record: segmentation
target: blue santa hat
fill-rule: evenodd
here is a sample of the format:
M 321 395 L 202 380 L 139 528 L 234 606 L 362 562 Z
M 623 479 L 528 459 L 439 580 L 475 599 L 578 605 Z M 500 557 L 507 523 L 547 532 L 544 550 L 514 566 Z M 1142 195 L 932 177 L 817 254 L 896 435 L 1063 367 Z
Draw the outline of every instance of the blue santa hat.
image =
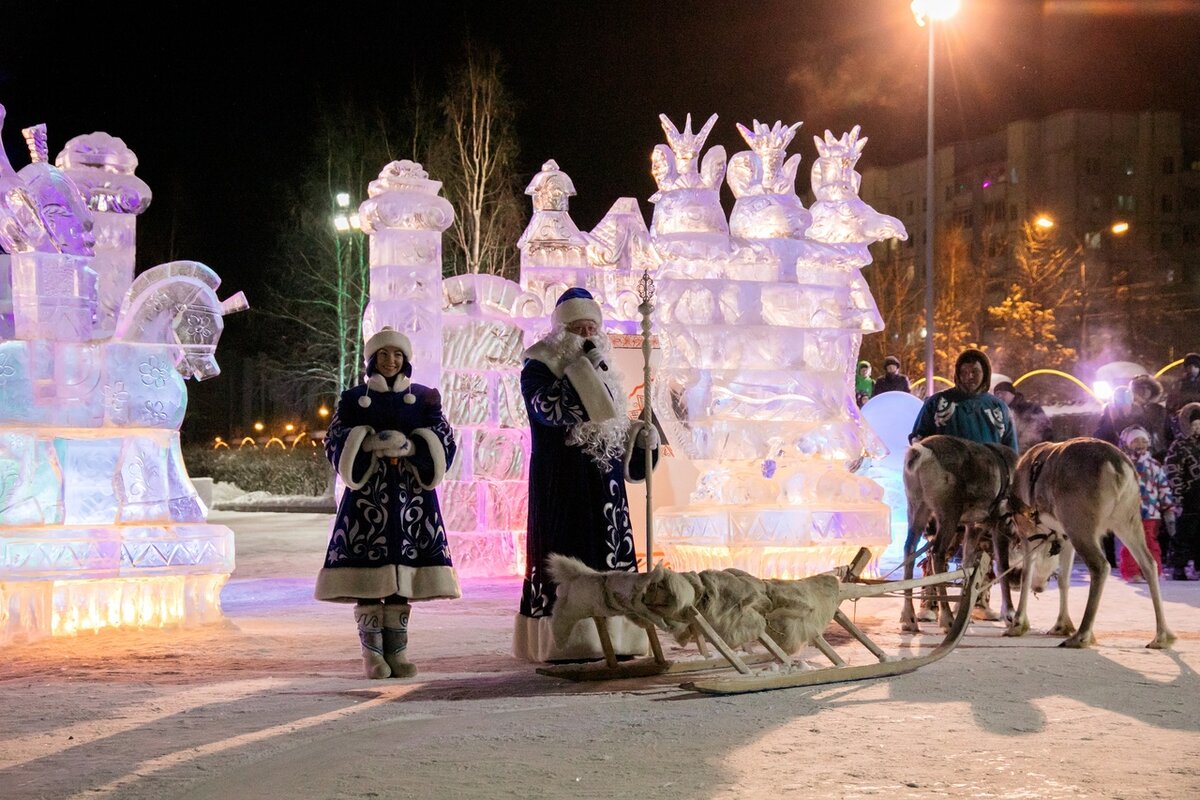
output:
M 556 327 L 564 327 L 573 322 L 583 319 L 591 320 L 598 326 L 602 326 L 603 322 L 601 307 L 586 289 L 575 287 L 565 291 L 558 299 L 552 316 L 552 321 Z

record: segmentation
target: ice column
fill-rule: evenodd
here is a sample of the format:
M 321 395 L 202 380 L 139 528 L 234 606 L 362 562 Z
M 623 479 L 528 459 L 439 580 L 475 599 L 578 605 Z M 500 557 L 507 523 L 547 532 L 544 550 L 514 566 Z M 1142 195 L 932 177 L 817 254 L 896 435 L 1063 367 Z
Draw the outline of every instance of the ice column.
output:
M 54 162 L 78 187 L 92 213 L 94 221 L 95 255 L 92 266 L 98 277 L 98 302 L 95 321 L 95 336 L 104 338 L 112 334 L 121 302 L 133 279 L 136 253 L 136 218 L 149 207 L 153 196 L 146 183 L 134 174 L 139 162 L 133 151 L 120 139 L 101 132 L 71 138 Z
M 445 413 L 455 431 L 460 450 L 439 490 L 456 568 L 461 577 L 518 575 L 523 571 L 524 537 L 526 528 L 529 443 L 528 423 L 519 384 L 524 338 L 522 323 L 541 314 L 541 300 L 500 276 L 473 274 L 450 277 L 444 280 L 442 389 Z
M 728 180 L 736 199 L 731 237 L 719 205 L 718 190 L 726 159 L 720 147 L 709 150 L 699 171 L 694 165 L 716 115 L 695 135 L 688 119 L 683 132 L 661 117 L 670 147 L 657 146 L 651 167 L 659 188 L 650 236 L 664 261 L 657 276 L 659 332 L 665 342 L 663 364 L 654 387 L 655 412 L 671 440 L 693 460 L 701 473 L 686 506 L 662 509 L 656 514 L 656 536 L 672 566 L 682 570 L 734 566 L 763 577 L 801 577 L 847 562 L 862 545 L 880 554 L 889 542 L 889 512 L 877 484 L 852 472 L 863 456 L 881 447 L 860 418 L 853 399 L 853 371 L 862 334 L 882 330 L 882 321 L 859 269 L 869 263 L 868 242 L 905 234 L 898 221 L 877 214 L 858 199 L 854 165 L 863 144 L 855 131 L 838 140 L 827 134 L 812 174 L 817 201 L 811 214 L 801 206 L 793 188 L 799 157 L 786 158 L 785 150 L 799 125 L 738 127 L 751 148 L 730 160 Z
M 368 337 L 387 325 L 409 336 L 414 351 L 412 380 L 428 386 L 439 386 L 442 357 L 442 234 L 454 221 L 454 209 L 439 193 L 442 183 L 431 179 L 420 164 L 407 160 L 389 163 L 368 186 L 368 198 L 359 207 L 362 230 L 369 235 L 370 299 L 363 320 L 364 334 Z

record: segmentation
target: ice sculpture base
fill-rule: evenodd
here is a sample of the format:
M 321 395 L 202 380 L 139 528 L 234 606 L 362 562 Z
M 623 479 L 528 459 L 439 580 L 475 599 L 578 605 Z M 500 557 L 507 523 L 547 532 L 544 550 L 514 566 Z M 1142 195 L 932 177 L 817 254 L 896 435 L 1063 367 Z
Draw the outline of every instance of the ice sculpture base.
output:
M 501 530 L 488 530 L 470 533 L 454 532 L 448 533 L 451 554 L 456 573 L 460 579 L 504 577 L 518 576 L 523 574 L 525 547 L 525 531 Z
M 848 563 L 862 546 L 871 549 L 873 566 L 890 542 L 890 510 L 884 503 L 865 503 L 855 507 L 787 506 L 738 506 L 658 510 L 655 515 L 655 538 L 669 567 L 679 571 L 737 568 L 761 578 L 799 579 L 830 570 Z
M 0 643 L 51 636 L 65 636 L 108 628 L 138 628 L 209 623 L 221 619 L 220 592 L 234 569 L 234 537 L 231 529 L 220 525 L 192 524 L 156 526 L 51 526 L 35 529 L 8 529 L 0 532 L 0 566 L 5 579 L 0 582 Z

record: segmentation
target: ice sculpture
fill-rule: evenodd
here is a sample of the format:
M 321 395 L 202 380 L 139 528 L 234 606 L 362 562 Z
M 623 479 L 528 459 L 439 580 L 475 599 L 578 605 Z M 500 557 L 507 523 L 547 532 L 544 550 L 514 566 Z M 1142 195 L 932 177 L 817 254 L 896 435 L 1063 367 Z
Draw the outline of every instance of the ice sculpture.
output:
M 644 269 L 654 269 L 660 259 L 649 243 L 649 235 L 635 199 L 620 198 L 591 233 L 580 232 L 569 214 L 569 197 L 575 194 L 574 184 L 554 160 L 548 160 L 526 189 L 533 201 L 533 215 L 517 244 L 521 252 L 521 286 L 540 300 L 545 311 L 542 322 L 546 323 L 555 301 L 565 289 L 577 286 L 587 288 L 603 309 L 606 326 L 624 333 L 637 331 L 637 307 L 640 301 L 636 293 L 636 285 Z M 530 332 L 535 339 L 546 332 L 544 324 L 541 330 L 531 327 Z
M 81 164 L 64 153 L 59 159 L 74 175 L 48 166 L 43 127 L 27 130 L 33 163 L 14 175 L 6 158 L 0 158 L 0 179 L 5 180 L 0 242 L 10 268 L 0 285 L 11 291 L 12 316 L 0 342 L 0 642 L 104 628 L 202 622 L 220 618 L 219 592 L 234 567 L 234 535 L 226 526 L 211 525 L 183 464 L 178 431 L 186 406 L 185 377 L 208 378 L 218 373 L 214 355 L 226 313 L 246 307 L 240 292 L 222 304 L 214 293 L 220 281 L 208 267 L 191 261 L 156 266 L 134 280 L 113 320 L 111 338 L 97 329 L 99 286 L 90 249 L 94 217 L 112 209 L 95 189 L 105 180 L 77 180 L 102 164 Z M 107 264 L 132 264 L 134 239 L 131 224 L 124 235 L 96 243 L 115 257 Z M 72 141 L 71 152 L 119 141 L 100 133 Z M 141 211 L 150 197 L 145 190 L 125 211 Z
M 663 364 L 654 386 L 654 409 L 670 440 L 695 462 L 701 473 L 687 506 L 660 509 L 655 515 L 656 537 L 673 568 L 687 570 L 735 566 L 760 576 L 801 577 L 848 561 L 861 545 L 879 555 L 889 542 L 889 513 L 878 484 L 851 471 L 863 456 L 884 449 L 860 418 L 853 399 L 853 371 L 862 335 L 882 329 L 882 321 L 860 269 L 870 263 L 867 245 L 884 237 L 907 237 L 899 221 L 876 213 L 856 196 L 860 178 L 853 168 L 867 139 L 858 139 L 858 127 L 837 140 L 827 131 L 811 174 L 816 203 L 805 212 L 793 188 L 799 159 L 784 152 L 799 125 L 738 127 L 751 150 L 733 156 L 728 180 L 736 198 L 732 237 L 718 202 L 718 190 L 725 159 L 722 148 L 709 150 L 698 173 L 694 166 L 716 115 L 693 135 L 689 115 L 682 134 L 664 115 L 661 119 L 670 147 L 656 146 L 651 169 L 658 185 L 650 238 L 664 261 L 657 274 L 659 336 L 664 340 Z

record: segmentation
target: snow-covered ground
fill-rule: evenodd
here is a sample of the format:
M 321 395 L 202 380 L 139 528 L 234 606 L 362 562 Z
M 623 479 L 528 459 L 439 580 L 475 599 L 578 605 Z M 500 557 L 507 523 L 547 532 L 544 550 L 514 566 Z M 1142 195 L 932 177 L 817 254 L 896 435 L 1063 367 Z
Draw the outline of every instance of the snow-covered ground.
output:
M 1063 651 L 1047 636 L 1004 639 L 996 623 L 976 623 L 949 657 L 908 675 L 866 682 L 717 698 L 690 693 L 669 677 L 577 684 L 542 676 L 509 655 L 509 636 L 521 586 L 517 579 L 465 583 L 462 600 L 418 605 L 413 615 L 410 651 L 422 674 L 408 682 L 361 679 L 351 608 L 311 600 L 313 580 L 322 559 L 329 515 L 213 512 L 211 520 L 235 529 L 239 564 L 223 595 L 225 622 L 195 629 L 109 633 L 9 647 L 0 661 L 0 798 L 436 798 L 861 798 L 1186 798 L 1200 795 L 1200 582 L 1163 583 L 1168 620 L 1180 639 L 1171 653 L 1146 650 L 1154 625 L 1146 588 L 1110 578 L 1097 621 L 1098 647 L 1083 651 Z M 848 611 L 888 652 L 909 656 L 937 644 L 940 634 L 899 635 L 896 599 L 864 599 Z M 1057 610 L 1053 592 L 1033 603 L 1034 630 L 1048 628 Z M 1082 585 L 1071 594 L 1076 621 L 1087 592 Z M 835 643 L 844 654 L 862 653 L 843 638 Z

